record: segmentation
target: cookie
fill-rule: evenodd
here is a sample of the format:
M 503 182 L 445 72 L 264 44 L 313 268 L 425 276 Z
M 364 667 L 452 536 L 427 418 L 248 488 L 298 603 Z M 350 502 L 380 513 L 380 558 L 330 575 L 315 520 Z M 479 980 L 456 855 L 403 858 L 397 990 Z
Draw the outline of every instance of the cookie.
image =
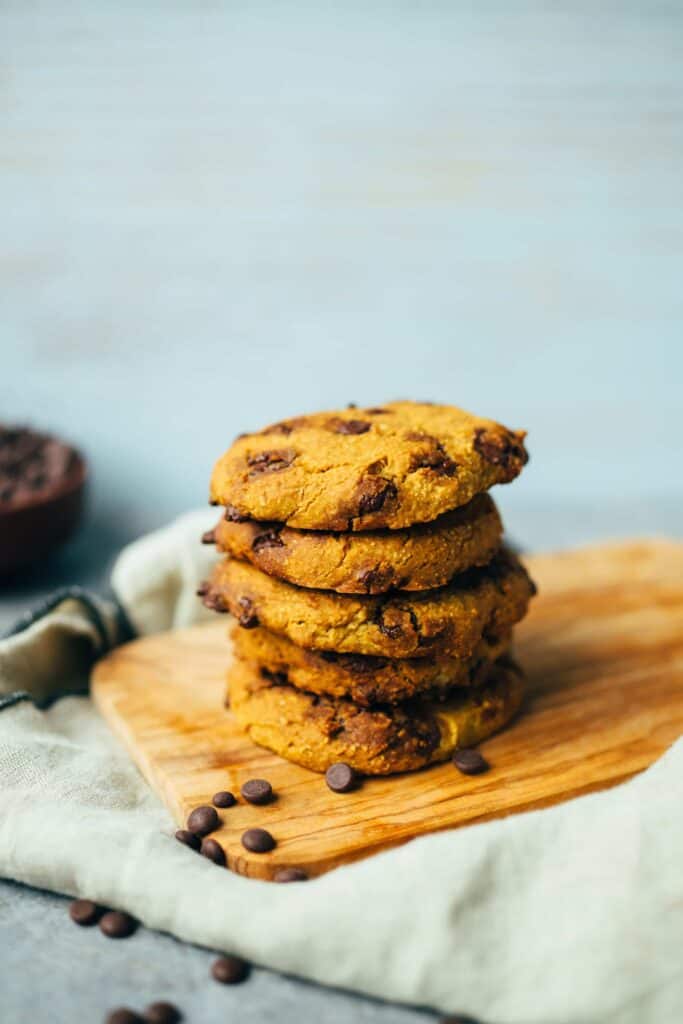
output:
M 375 596 L 345 595 L 296 587 L 263 573 L 248 563 L 226 558 L 214 567 L 210 580 L 200 588 L 204 603 L 215 610 L 233 612 L 242 627 L 253 628 L 259 624 L 303 647 L 337 652 L 366 654 L 394 658 L 426 657 L 440 652 L 467 659 L 486 634 L 499 635 L 524 616 L 534 586 L 521 564 L 510 552 L 502 551 L 487 566 L 459 576 L 446 587 L 417 593 Z
M 502 534 L 502 524 L 495 505 L 488 495 L 481 494 L 464 506 L 447 513 L 430 523 L 415 526 L 410 529 L 343 533 L 327 531 L 298 530 L 280 524 L 222 519 L 216 527 L 215 537 L 218 548 L 240 559 L 247 560 L 267 574 L 303 587 L 332 590 L 342 593 L 380 594 L 394 589 L 416 591 L 436 588 L 449 582 L 455 575 L 475 566 L 488 563 L 500 545 Z
M 495 660 L 508 649 L 511 638 L 510 629 L 498 637 L 488 636 L 480 641 L 470 658 L 464 660 L 445 655 L 424 658 L 396 659 L 310 650 L 296 646 L 290 640 L 259 627 L 247 631 L 235 626 L 231 634 L 236 655 L 241 659 L 250 662 L 268 679 L 275 683 L 289 683 L 297 688 L 332 697 L 347 697 L 363 706 L 379 703 L 397 703 L 419 695 L 439 700 L 452 689 L 480 685 L 487 677 Z
M 523 694 L 522 672 L 510 661 L 504 658 L 495 667 L 484 687 L 458 693 L 446 702 L 412 701 L 392 706 L 365 708 L 349 700 L 327 698 L 299 690 L 290 685 L 273 685 L 245 662 L 236 661 L 229 672 L 230 707 L 236 718 L 254 742 L 294 762 L 321 773 L 340 760 L 363 774 L 382 775 L 412 770 L 447 759 L 457 748 L 473 746 L 507 724 L 520 706 Z
M 342 410 L 302 416 L 271 425 L 260 432 L 241 436 L 216 463 L 211 480 L 210 500 L 227 507 L 231 516 L 284 523 L 291 527 L 314 530 L 351 531 L 385 528 L 397 529 L 432 520 L 450 510 L 463 505 L 495 484 L 509 482 L 517 476 L 528 458 L 523 443 L 525 435 L 455 407 L 403 401 L 389 403 L 380 408 Z

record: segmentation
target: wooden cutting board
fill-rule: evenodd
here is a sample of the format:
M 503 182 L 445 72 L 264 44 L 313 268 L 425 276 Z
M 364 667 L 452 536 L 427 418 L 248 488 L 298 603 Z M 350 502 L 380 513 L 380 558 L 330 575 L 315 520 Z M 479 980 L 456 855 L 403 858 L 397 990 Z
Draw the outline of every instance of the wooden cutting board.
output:
M 322 777 L 252 745 L 223 706 L 225 673 L 230 654 L 226 632 L 227 620 L 140 639 L 115 650 L 96 666 L 91 689 L 97 706 L 181 826 L 193 807 L 209 802 L 213 793 L 224 788 L 238 793 L 241 783 L 255 776 L 269 779 L 278 799 L 266 808 L 240 804 L 220 813 L 224 824 L 214 836 L 225 848 L 229 867 L 242 874 L 267 879 L 281 866 L 300 866 L 312 876 L 422 834 L 543 806 L 612 785 L 648 767 L 683 731 L 683 545 L 665 541 L 642 541 L 530 557 L 526 561 L 540 588 L 528 617 L 518 630 L 517 653 L 529 679 L 529 695 L 520 717 L 509 729 L 481 745 L 493 769 L 480 777 L 464 777 L 450 763 L 403 776 L 366 780 L 358 791 L 343 796 L 330 792 Z M 278 841 L 274 852 L 264 855 L 248 853 L 239 843 L 242 832 L 253 825 L 267 828 Z

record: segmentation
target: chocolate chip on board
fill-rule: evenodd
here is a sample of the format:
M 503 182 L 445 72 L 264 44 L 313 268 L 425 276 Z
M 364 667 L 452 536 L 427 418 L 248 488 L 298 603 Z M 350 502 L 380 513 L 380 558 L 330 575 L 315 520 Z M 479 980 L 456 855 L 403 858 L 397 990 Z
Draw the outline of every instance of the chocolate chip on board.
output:
M 237 802 L 233 793 L 229 791 L 219 791 L 213 795 L 212 802 L 215 807 L 222 808 L 228 808 L 234 806 Z
M 345 793 L 349 792 L 356 787 L 358 780 L 357 774 L 351 766 L 343 762 L 339 762 L 330 766 L 325 773 L 325 779 L 328 786 L 333 792 L 341 793 Z
M 273 837 L 267 830 L 260 828 L 252 828 L 245 831 L 241 838 L 242 846 L 251 852 L 258 853 L 265 853 L 270 851 L 275 847 L 276 843 Z
M 127 1008 L 117 1008 L 109 1013 L 106 1018 L 106 1024 L 145 1024 L 145 1018 L 133 1011 Z
M 222 867 L 226 865 L 226 859 L 224 850 L 217 841 L 206 837 L 202 842 L 200 851 L 202 855 L 217 865 Z
M 138 924 L 136 919 L 124 912 L 116 911 L 107 911 L 100 920 L 99 927 L 103 934 L 110 938 L 117 939 L 122 939 L 130 936 L 136 931 Z
M 244 799 L 251 804 L 262 805 L 269 803 L 273 798 L 273 794 L 272 785 L 266 780 L 257 778 L 249 780 L 243 784 L 240 791 Z
M 199 836 L 192 832 L 186 829 L 180 829 L 175 832 L 175 839 L 192 850 L 199 851 L 201 844 L 201 840 Z
M 462 773 L 470 775 L 476 775 L 488 771 L 490 766 L 481 753 L 474 749 L 470 748 L 464 748 L 455 751 L 452 759 L 454 764 Z
M 149 1024 L 178 1024 L 182 1019 L 182 1012 L 174 1005 L 165 1001 L 160 1001 L 154 1003 L 147 1007 L 144 1013 L 144 1020 Z
M 203 837 L 216 830 L 219 826 L 220 822 L 216 811 L 214 807 L 207 805 L 203 805 L 194 809 L 187 818 L 187 829 L 198 836 Z
M 222 984 L 236 984 L 244 981 L 248 976 L 250 969 L 248 962 L 237 956 L 224 956 L 215 960 L 211 967 L 211 973 L 213 978 Z
M 92 926 L 99 920 L 105 910 L 92 901 L 85 899 L 78 899 L 71 903 L 69 909 L 69 914 L 72 920 L 80 926 Z
M 276 871 L 273 877 L 273 881 L 279 883 L 288 883 L 305 881 L 309 880 L 306 872 L 299 868 L 293 867 L 288 868 L 281 868 Z

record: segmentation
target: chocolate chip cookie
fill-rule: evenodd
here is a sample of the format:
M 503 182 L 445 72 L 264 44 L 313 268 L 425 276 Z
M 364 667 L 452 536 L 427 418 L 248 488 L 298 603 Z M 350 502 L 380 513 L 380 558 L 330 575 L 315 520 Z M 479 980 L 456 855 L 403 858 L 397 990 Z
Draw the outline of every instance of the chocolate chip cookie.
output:
M 402 401 L 375 408 L 349 409 L 302 416 L 276 423 L 258 433 L 241 436 L 217 462 L 211 479 L 211 500 L 226 507 L 231 517 L 282 523 L 292 527 L 311 530 L 356 531 L 381 528 L 400 529 L 416 523 L 432 521 L 445 512 L 461 506 L 493 485 L 514 480 L 527 460 L 523 432 L 513 431 L 489 419 L 482 419 L 456 407 Z
M 507 650 L 511 640 L 510 629 L 498 637 L 488 635 L 477 645 L 471 657 L 463 660 L 447 655 L 407 659 L 392 659 L 355 654 L 338 654 L 333 652 L 309 650 L 297 646 L 285 637 L 272 633 L 261 627 L 245 630 L 235 626 L 231 633 L 236 656 L 252 664 L 267 679 L 276 684 L 290 684 L 299 689 L 332 697 L 347 697 L 364 707 L 374 704 L 394 704 L 418 696 L 426 696 L 434 700 L 443 699 L 452 689 L 479 685 L 486 680 L 495 660 Z
M 522 673 L 510 660 L 502 659 L 496 666 L 485 686 L 468 691 L 461 691 L 446 702 L 411 701 L 391 706 L 365 708 L 349 700 L 323 697 L 300 690 L 288 684 L 279 685 L 265 679 L 248 664 L 237 660 L 229 672 L 230 706 L 237 719 L 253 741 L 296 763 L 321 773 L 336 762 L 344 762 L 359 772 L 370 775 L 382 775 L 417 769 L 446 759 L 458 748 L 472 746 L 506 725 L 521 705 L 523 693 Z
M 486 634 L 500 635 L 523 617 L 534 587 L 521 563 L 510 552 L 502 551 L 485 567 L 471 570 L 440 589 L 415 593 L 376 596 L 344 595 L 298 587 L 269 576 L 247 563 L 228 558 L 216 564 L 209 581 L 200 588 L 205 605 L 217 611 L 232 611 L 243 628 L 253 628 L 259 624 L 303 647 L 345 653 L 355 653 L 394 658 L 428 657 L 438 653 L 469 658 Z
M 436 588 L 449 582 L 455 575 L 472 567 L 488 563 L 501 544 L 502 526 L 496 507 L 488 495 L 482 493 L 466 505 L 445 514 L 430 523 L 417 525 L 409 529 L 344 533 L 328 531 L 299 530 L 279 524 L 250 520 L 238 521 L 222 519 L 213 532 L 218 548 L 240 559 L 247 560 L 267 574 L 304 587 L 331 590 L 342 593 L 380 594 L 394 589 L 416 591 Z

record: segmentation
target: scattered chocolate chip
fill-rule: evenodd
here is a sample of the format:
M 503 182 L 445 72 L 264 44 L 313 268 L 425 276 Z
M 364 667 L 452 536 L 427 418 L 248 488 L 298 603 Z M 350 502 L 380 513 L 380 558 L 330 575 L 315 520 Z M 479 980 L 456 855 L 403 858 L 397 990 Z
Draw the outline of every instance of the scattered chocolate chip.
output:
M 216 541 L 216 537 L 214 528 L 206 531 L 202 535 L 201 540 L 202 544 L 209 545 L 213 545 Z
M 280 471 L 290 466 L 295 459 L 297 454 L 292 448 L 287 449 L 269 450 L 259 452 L 247 457 L 247 464 L 250 468 L 249 476 L 251 477 L 267 473 Z
M 299 868 L 293 867 L 281 868 L 276 871 L 273 877 L 273 880 L 278 883 L 286 883 L 299 882 L 309 880 L 306 872 Z
M 252 542 L 251 546 L 253 551 L 257 552 L 265 548 L 279 547 L 283 547 L 284 543 L 280 535 L 280 527 L 267 530 L 257 535 Z
M 198 836 L 203 837 L 216 830 L 219 826 L 220 822 L 218 816 L 214 807 L 207 805 L 203 805 L 194 809 L 187 818 L 187 826 L 188 830 Z
M 275 847 L 276 843 L 273 837 L 267 830 L 259 828 L 252 828 L 245 831 L 240 839 L 245 849 L 255 853 L 262 853 L 269 852 Z
M 215 840 L 206 837 L 202 842 L 200 851 L 203 856 L 209 859 L 219 866 L 225 866 L 226 862 L 225 852 L 219 843 Z
M 69 914 L 72 920 L 78 925 L 87 927 L 96 924 L 103 912 L 102 908 L 92 901 L 85 899 L 77 899 L 70 904 L 69 910 Z
M 210 589 L 210 585 L 208 581 L 204 581 L 199 584 L 196 591 L 196 595 L 200 597 L 204 597 L 208 594 Z
M 117 1008 L 109 1013 L 106 1019 L 106 1024 L 145 1024 L 144 1018 L 135 1012 L 127 1008 Z
M 273 794 L 272 785 L 266 780 L 257 778 L 249 780 L 242 785 L 241 790 L 241 794 L 246 801 L 252 804 L 261 805 L 269 803 L 273 798 Z
M 342 435 L 358 435 L 363 434 L 369 431 L 372 425 L 369 422 L 357 419 L 352 419 L 346 420 L 339 417 L 334 417 L 327 421 L 326 428 L 334 433 Z
M 214 961 L 211 967 L 211 973 L 213 978 L 222 984 L 236 984 L 244 981 L 248 977 L 250 969 L 248 962 L 237 956 L 223 956 Z
M 175 832 L 175 837 L 179 842 L 193 850 L 198 851 L 201 845 L 201 840 L 199 836 L 192 832 L 186 829 L 180 829 Z
M 176 1006 L 168 1002 L 162 1001 L 154 1003 L 147 1007 L 144 1013 L 144 1020 L 149 1024 L 178 1024 L 182 1019 L 182 1013 Z
M 218 791 L 212 798 L 212 803 L 219 808 L 228 808 L 236 804 L 236 799 L 233 793 L 229 791 Z
M 464 748 L 455 751 L 452 759 L 454 764 L 462 773 L 470 775 L 476 775 L 486 772 L 490 766 L 483 756 L 477 750 L 470 748 Z
M 240 610 L 237 617 L 239 625 L 245 629 L 253 629 L 259 625 L 259 621 L 252 600 L 248 597 L 242 595 L 237 602 Z
M 361 478 L 358 485 L 359 498 L 358 503 L 358 515 L 361 516 L 380 511 L 388 501 L 394 500 L 398 492 L 396 486 L 393 482 L 382 477 L 372 475 Z
M 242 522 L 247 521 L 248 517 L 241 514 L 235 506 L 229 504 L 225 506 L 224 519 L 229 522 Z
M 356 787 L 358 780 L 357 774 L 351 766 L 343 762 L 339 762 L 330 766 L 325 773 L 325 780 L 330 790 L 337 793 L 348 793 Z
M 136 930 L 138 926 L 137 920 L 127 913 L 118 911 L 107 911 L 100 920 L 99 925 L 100 929 L 107 937 L 115 939 L 122 939 L 131 936 Z

